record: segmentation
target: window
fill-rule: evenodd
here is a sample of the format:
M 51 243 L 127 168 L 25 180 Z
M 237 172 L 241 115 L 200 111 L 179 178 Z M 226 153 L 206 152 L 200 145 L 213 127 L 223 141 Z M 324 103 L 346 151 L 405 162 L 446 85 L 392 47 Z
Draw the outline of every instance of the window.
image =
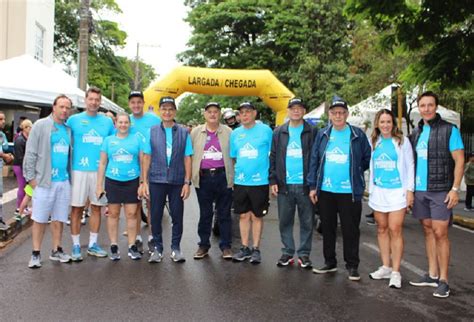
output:
M 43 62 L 43 54 L 44 42 L 45 30 L 40 24 L 36 23 L 35 38 L 35 51 L 34 58 L 40 61 L 41 62 Z

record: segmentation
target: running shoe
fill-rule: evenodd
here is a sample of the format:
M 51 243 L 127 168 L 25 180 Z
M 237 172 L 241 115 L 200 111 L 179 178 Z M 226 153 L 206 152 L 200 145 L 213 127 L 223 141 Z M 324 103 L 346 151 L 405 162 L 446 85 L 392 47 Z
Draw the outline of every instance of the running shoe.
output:
M 277 266 L 282 267 L 290 265 L 292 265 L 294 262 L 293 256 L 287 254 L 283 254 L 277 262 Z
M 312 267 L 312 263 L 308 256 L 305 255 L 303 256 L 298 257 L 298 262 L 300 267 L 308 269 Z
M 179 263 L 185 262 L 185 258 L 181 251 L 179 250 L 173 250 L 170 256 L 173 261 Z
M 445 280 L 439 280 L 438 286 L 436 290 L 433 294 L 434 297 L 442 298 L 446 298 L 448 297 L 450 293 L 450 289 L 449 286 Z
M 162 261 L 163 256 L 161 252 L 156 249 L 151 253 L 151 255 L 148 260 L 149 263 L 158 263 Z
M 352 281 L 359 281 L 361 278 L 357 268 L 349 268 L 348 271 L 348 279 Z
M 68 263 L 72 261 L 72 260 L 71 256 L 63 252 L 63 249 L 60 247 L 58 247 L 56 251 L 52 251 L 50 256 L 49 257 L 50 260 L 54 261 L 58 261 L 62 263 Z
M 142 255 L 141 254 L 138 250 L 136 244 L 129 247 L 128 252 L 128 256 L 133 260 L 137 260 L 141 259 Z
M 0 230 L 8 230 L 9 226 L 10 225 L 8 225 L 4 222 L 2 218 L 0 218 Z
M 425 286 L 434 287 L 438 287 L 439 282 L 439 278 L 433 278 L 428 275 L 430 274 L 425 274 L 420 280 L 416 281 L 409 281 L 410 285 L 415 286 L 423 287 Z
M 136 245 L 137 251 L 141 254 L 145 253 L 144 252 L 143 243 L 142 241 L 137 239 L 135 242 L 135 247 Z
M 313 268 L 313 273 L 318 274 L 323 274 L 335 272 L 337 271 L 337 266 L 335 265 L 325 265 L 319 268 Z
M 391 277 L 392 269 L 388 267 L 382 266 L 380 266 L 377 270 L 369 274 L 369 277 L 372 279 L 377 280 L 386 279 L 390 279 Z
M 402 280 L 400 272 L 392 272 L 390 277 L 389 286 L 390 288 L 394 288 L 399 289 L 401 288 L 401 280 Z
M 251 258 L 252 253 L 249 247 L 245 246 L 242 246 L 239 251 L 238 253 L 234 254 L 233 258 L 233 261 L 236 261 L 241 262 Z
M 28 264 L 28 267 L 33 269 L 36 268 L 40 268 L 42 266 L 41 261 L 41 257 L 38 253 L 38 255 L 32 255 L 30 260 Z
M 231 249 L 230 248 L 226 248 L 222 250 L 222 258 L 228 260 L 232 259 L 233 255 L 233 253 Z
M 71 257 L 73 262 L 79 262 L 83 260 L 83 257 L 82 257 L 80 245 L 73 245 Z
M 250 263 L 255 264 L 260 264 L 262 260 L 261 255 L 261 253 L 259 249 L 257 248 L 253 248 L 252 253 L 250 259 Z
M 97 243 L 94 243 L 91 248 L 90 246 L 87 251 L 88 255 L 90 255 L 102 258 L 107 256 L 108 255 L 106 251 L 101 248 Z
M 120 260 L 120 252 L 117 245 L 111 245 L 110 250 L 109 258 L 113 261 L 117 261 Z

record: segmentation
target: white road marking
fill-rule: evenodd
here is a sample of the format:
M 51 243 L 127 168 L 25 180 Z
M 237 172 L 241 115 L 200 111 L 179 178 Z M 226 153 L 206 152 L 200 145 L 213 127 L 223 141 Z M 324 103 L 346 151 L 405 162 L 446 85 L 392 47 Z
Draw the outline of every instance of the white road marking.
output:
M 453 223 L 453 227 L 455 227 L 456 228 L 467 232 L 473 234 L 474 232 L 473 230 L 467 228 L 454 224 Z
M 16 199 L 17 198 L 17 194 L 18 188 L 14 188 L 14 189 L 8 191 L 3 194 L 3 204 L 5 204 L 11 201 Z
M 424 276 L 425 272 L 425 271 L 408 262 L 404 260 L 401 261 L 401 266 L 402 266 L 407 269 L 420 276 Z M 363 242 L 363 245 L 377 252 L 378 253 L 380 252 L 378 246 L 375 245 L 371 243 Z

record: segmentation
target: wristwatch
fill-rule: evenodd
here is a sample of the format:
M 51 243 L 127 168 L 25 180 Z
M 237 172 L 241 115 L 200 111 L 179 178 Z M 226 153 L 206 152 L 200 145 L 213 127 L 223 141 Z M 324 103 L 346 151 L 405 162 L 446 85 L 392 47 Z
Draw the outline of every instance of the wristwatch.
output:
M 454 187 L 454 185 L 451 189 L 452 191 L 459 192 L 459 187 Z
M 184 182 L 185 184 L 190 185 L 193 183 L 189 180 L 185 179 Z

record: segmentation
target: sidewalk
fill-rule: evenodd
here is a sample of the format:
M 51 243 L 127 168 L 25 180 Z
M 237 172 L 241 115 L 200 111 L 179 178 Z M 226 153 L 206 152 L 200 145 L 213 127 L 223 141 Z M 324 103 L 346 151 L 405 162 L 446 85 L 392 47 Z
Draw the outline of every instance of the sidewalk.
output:
M 457 206 L 453 209 L 454 219 L 454 223 L 460 226 L 474 230 L 474 211 L 468 211 L 464 210 L 465 206 L 465 200 L 466 192 L 462 190 L 459 194 L 459 202 Z

